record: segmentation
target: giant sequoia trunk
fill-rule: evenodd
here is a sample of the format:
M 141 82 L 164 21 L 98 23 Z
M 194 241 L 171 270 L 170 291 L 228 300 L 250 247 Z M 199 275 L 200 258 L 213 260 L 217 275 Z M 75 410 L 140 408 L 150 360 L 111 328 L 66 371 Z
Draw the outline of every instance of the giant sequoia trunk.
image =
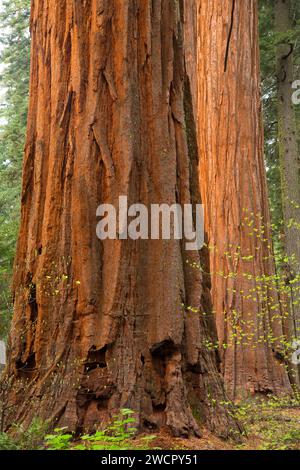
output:
M 176 0 L 87 0 L 83 1 L 33 0 L 31 17 L 32 47 L 31 82 L 28 130 L 24 164 L 21 231 L 19 237 L 14 280 L 14 315 L 10 337 L 9 358 L 6 379 L 11 384 L 7 400 L 6 428 L 13 422 L 29 423 L 35 415 L 74 429 L 91 428 L 107 421 L 113 413 L 125 406 L 135 410 L 140 426 L 158 427 L 165 424 L 178 436 L 199 432 L 192 410 L 217 433 L 226 436 L 235 424 L 218 403 L 223 394 L 215 354 L 207 351 L 203 345 L 210 337 L 211 325 L 198 314 L 188 313 L 181 305 L 196 305 L 202 311 L 210 308 L 210 296 L 199 272 L 186 262 L 200 262 L 198 251 L 185 253 L 184 244 L 177 240 L 108 240 L 102 242 L 96 238 L 96 208 L 101 203 L 117 204 L 119 195 L 127 195 L 130 203 L 188 203 L 200 200 L 198 182 L 194 120 L 187 77 L 184 66 L 183 15 Z M 216 397 L 216 407 L 210 397 Z
M 257 28 L 257 2 L 253 0 L 203 0 L 199 5 L 198 66 L 198 91 L 200 160 L 203 201 L 205 207 L 211 270 L 213 303 L 216 316 L 223 371 L 228 392 L 233 398 L 247 392 L 255 393 L 284 392 L 290 390 L 284 366 L 274 356 L 280 357 L 280 343 L 282 332 L 280 309 L 277 295 L 271 244 L 269 215 L 263 154 L 263 142 L 260 110 L 258 37 Z
M 277 49 L 277 72 L 278 94 L 278 133 L 281 179 L 282 203 L 285 235 L 284 242 L 284 247 L 289 259 L 286 267 L 287 271 L 287 279 L 290 289 L 290 313 L 289 330 L 292 338 L 300 339 L 300 281 L 300 208 L 300 172 L 298 139 L 295 113 L 292 101 L 292 87 L 294 79 L 293 52 L 295 46 L 293 42 L 289 44 L 280 44 Z M 277 0 L 275 10 L 276 32 L 282 34 L 292 29 L 292 8 L 290 0 Z M 294 374 L 294 381 L 300 385 L 300 367 L 295 367 Z

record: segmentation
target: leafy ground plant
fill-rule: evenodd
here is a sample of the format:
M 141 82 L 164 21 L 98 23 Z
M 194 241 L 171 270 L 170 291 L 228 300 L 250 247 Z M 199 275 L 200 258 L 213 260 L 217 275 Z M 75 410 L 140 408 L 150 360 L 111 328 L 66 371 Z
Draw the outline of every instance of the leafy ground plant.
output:
M 39 419 L 34 419 L 28 429 L 25 430 L 22 425 L 13 425 L 9 434 L 7 433 L 0 433 L 0 450 L 37 450 L 43 448 L 44 437 L 48 427 L 48 423 L 43 421 Z
M 49 434 L 45 436 L 46 448 L 49 450 L 120 450 L 147 449 L 149 444 L 157 436 L 146 436 L 140 439 L 138 446 L 134 439 L 137 430 L 135 426 L 137 420 L 133 417 L 134 411 L 127 409 L 122 409 L 119 415 L 115 416 L 111 424 L 106 429 L 97 431 L 93 434 L 87 434 L 80 437 L 80 441 L 76 443 L 74 435 L 69 433 L 66 428 L 56 428 L 53 434 Z

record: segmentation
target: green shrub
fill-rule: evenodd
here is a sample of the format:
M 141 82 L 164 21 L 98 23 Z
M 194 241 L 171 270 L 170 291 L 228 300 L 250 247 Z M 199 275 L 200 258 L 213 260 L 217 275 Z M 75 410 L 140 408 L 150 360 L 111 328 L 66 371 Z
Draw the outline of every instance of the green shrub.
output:
M 18 425 L 16 424 L 12 426 L 10 433 L 0 433 L 0 450 L 35 450 L 43 448 L 44 437 L 48 427 L 48 424 L 37 418 L 33 420 L 31 424 L 27 430 L 24 429 L 22 425 Z
M 55 429 L 53 434 L 49 434 L 45 436 L 46 446 L 48 450 L 119 450 L 142 449 L 147 449 L 150 443 L 156 436 L 147 436 L 143 437 L 138 441 L 142 442 L 138 444 L 133 440 L 137 430 L 135 426 L 136 420 L 132 415 L 135 413 L 129 409 L 122 409 L 119 415 L 115 416 L 111 424 L 106 429 L 97 431 L 93 434 L 87 434 L 80 437 L 80 442 L 76 444 L 74 436 L 67 431 L 67 428 L 59 428 Z
M 17 450 L 19 449 L 14 439 L 7 434 L 5 433 L 0 433 L 0 449 L 1 451 L 6 450 Z

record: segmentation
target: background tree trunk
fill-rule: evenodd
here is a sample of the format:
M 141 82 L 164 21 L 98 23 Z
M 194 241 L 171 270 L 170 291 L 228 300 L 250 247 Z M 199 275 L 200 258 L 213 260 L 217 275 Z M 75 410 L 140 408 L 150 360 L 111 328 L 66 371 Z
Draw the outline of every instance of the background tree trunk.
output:
M 187 203 L 200 200 L 197 171 L 197 152 L 193 114 L 183 58 L 183 13 L 175 0 L 129 0 L 43 1 L 33 0 L 31 17 L 32 47 L 31 80 L 28 131 L 24 165 L 21 226 L 14 276 L 15 311 L 11 330 L 8 366 L 6 378 L 11 383 L 7 404 L 6 426 L 13 422 L 28 424 L 36 416 L 79 430 L 105 422 L 119 409 L 126 406 L 136 411 L 140 426 L 158 427 L 166 423 L 176 436 L 199 433 L 192 411 L 217 434 L 227 436 L 236 425 L 217 401 L 223 398 L 222 384 L 218 373 L 215 353 L 208 352 L 203 345 L 210 337 L 208 332 L 214 328 L 198 314 L 188 313 L 181 305 L 196 305 L 202 311 L 210 308 L 210 296 L 198 270 L 189 266 L 191 262 L 200 262 L 199 252 L 186 253 L 180 241 L 147 241 L 113 240 L 101 242 L 96 238 L 96 208 L 101 203 L 118 204 L 118 195 L 127 195 L 130 203 Z
M 278 94 L 278 134 L 281 180 L 282 184 L 282 201 L 285 237 L 283 244 L 289 260 L 286 266 L 287 280 L 291 289 L 289 330 L 292 338 L 300 338 L 300 297 L 299 293 L 300 285 L 300 181 L 299 149 L 297 138 L 297 130 L 295 114 L 292 99 L 294 75 L 293 52 L 295 45 L 293 39 L 289 44 L 287 40 L 277 47 L 277 72 Z M 275 8 L 275 24 L 276 32 L 283 34 L 292 29 L 291 4 L 289 0 L 277 0 Z M 295 366 L 294 375 L 294 381 L 300 386 L 300 368 Z
M 280 341 L 282 333 L 282 323 L 277 293 L 270 232 L 270 223 L 263 156 L 263 136 L 260 115 L 258 34 L 257 29 L 257 1 L 217 0 L 213 2 L 206 0 L 199 3 L 198 34 L 198 87 L 199 125 L 201 190 L 205 207 L 211 270 L 213 304 L 216 316 L 222 363 L 226 387 L 232 398 L 247 392 L 256 393 L 276 393 L 289 391 L 289 385 L 284 367 L 274 356 L 280 357 Z

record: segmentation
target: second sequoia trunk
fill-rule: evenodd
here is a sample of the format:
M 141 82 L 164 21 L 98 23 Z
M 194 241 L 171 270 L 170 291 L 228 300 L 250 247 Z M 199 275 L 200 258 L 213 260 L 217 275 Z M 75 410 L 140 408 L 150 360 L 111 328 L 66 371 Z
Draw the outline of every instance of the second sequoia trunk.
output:
M 127 195 L 129 203 L 186 203 L 200 201 L 197 171 L 197 154 L 193 114 L 183 58 L 182 12 L 177 1 L 89 0 L 82 2 L 52 0 L 42 1 L 33 0 L 31 13 L 32 53 L 30 103 L 22 198 L 22 217 L 14 277 L 15 311 L 11 329 L 6 380 L 10 386 L 6 402 L 6 427 L 13 422 L 28 424 L 36 415 L 72 429 L 92 428 L 106 421 L 123 406 L 134 409 L 140 426 L 159 427 L 166 424 L 177 436 L 199 432 L 193 413 L 217 433 L 226 437 L 236 425 L 219 403 L 224 397 L 215 354 L 204 347 L 214 327 L 200 315 L 187 312 L 181 305 L 196 305 L 200 311 L 210 309 L 210 296 L 199 272 L 189 265 L 200 262 L 199 252 L 185 253 L 184 244 L 177 240 L 109 240 L 102 242 L 96 238 L 96 208 L 101 203 L 118 204 L 119 195 Z
M 198 78 L 199 136 L 202 191 L 207 223 L 213 301 L 216 317 L 223 369 L 227 390 L 233 398 L 246 393 L 279 393 L 289 391 L 287 376 L 281 356 L 282 324 L 280 304 L 276 291 L 276 281 L 270 234 L 270 223 L 263 154 L 263 136 L 261 123 L 257 18 L 257 2 L 253 0 L 205 0 L 200 2 L 198 24 L 199 28 L 198 45 Z
M 300 284 L 300 230 L 299 226 L 300 220 L 300 172 L 298 134 L 295 112 L 292 97 L 294 74 L 294 54 L 295 42 L 287 44 L 283 43 L 277 46 L 277 64 L 278 114 L 278 143 L 280 163 L 282 202 L 284 226 L 284 235 L 283 245 L 288 258 L 285 268 L 287 276 L 286 282 L 289 292 L 290 307 L 289 324 L 290 335 L 292 339 L 300 339 L 300 304 L 299 300 Z M 290 0 L 277 0 L 275 8 L 275 25 L 277 33 L 282 34 L 293 29 L 292 18 L 292 4 Z M 295 366 L 292 376 L 295 383 L 300 387 L 300 366 Z

